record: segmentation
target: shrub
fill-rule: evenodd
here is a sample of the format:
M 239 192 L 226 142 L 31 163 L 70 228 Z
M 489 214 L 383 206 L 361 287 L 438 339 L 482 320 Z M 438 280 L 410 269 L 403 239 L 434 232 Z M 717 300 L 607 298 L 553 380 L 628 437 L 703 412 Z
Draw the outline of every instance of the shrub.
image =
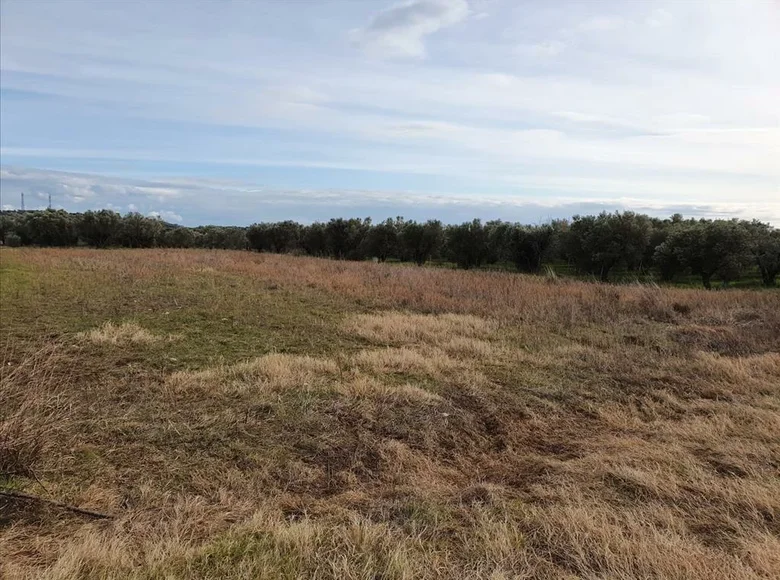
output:
M 5 235 L 5 244 L 9 247 L 18 247 L 22 245 L 22 241 L 21 237 L 17 234 L 12 232 Z

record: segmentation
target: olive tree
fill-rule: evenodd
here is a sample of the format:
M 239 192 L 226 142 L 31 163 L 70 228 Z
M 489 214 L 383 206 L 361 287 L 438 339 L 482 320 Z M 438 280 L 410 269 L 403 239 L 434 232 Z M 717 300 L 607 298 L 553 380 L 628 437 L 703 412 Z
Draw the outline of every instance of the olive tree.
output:
M 94 246 L 99 248 L 106 247 L 111 241 L 116 239 L 119 232 L 122 219 L 120 215 L 112 210 L 103 210 L 95 211 L 86 211 L 80 218 L 77 225 L 78 233 L 82 240 L 89 245 Z
M 621 212 L 609 213 L 603 212 L 597 216 L 574 216 L 567 234 L 567 252 L 580 271 L 598 275 L 603 282 L 608 281 L 610 271 L 618 265 L 634 268 L 640 266 L 650 240 L 651 227 L 648 217 L 630 212 Z

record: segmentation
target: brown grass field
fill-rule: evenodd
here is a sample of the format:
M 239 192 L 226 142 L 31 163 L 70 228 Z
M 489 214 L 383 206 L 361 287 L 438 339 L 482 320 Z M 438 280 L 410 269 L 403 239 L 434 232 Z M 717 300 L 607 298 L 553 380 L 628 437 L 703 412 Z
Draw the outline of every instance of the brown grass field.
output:
M 192 250 L 1 249 L 0 254 L 0 487 L 6 494 L 19 492 L 114 516 L 100 520 L 50 502 L 0 495 L 0 578 L 300 578 L 343 579 L 675 578 L 704 579 L 780 578 L 780 291 L 663 289 L 649 286 L 612 286 L 508 274 L 355 263 L 240 252 Z

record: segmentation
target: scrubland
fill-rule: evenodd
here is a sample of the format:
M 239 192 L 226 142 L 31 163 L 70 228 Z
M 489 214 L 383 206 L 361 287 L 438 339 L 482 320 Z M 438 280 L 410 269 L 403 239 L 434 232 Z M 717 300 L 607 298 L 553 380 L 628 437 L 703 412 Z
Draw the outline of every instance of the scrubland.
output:
M 613 286 L 504 273 L 444 270 L 227 251 L 169 250 L 3 249 L 0 253 L 0 490 L 0 538 L 0 578 L 410 578 L 780 578 L 780 291 L 710 291 L 633 285 Z M 110 515 L 101 520 L 50 502 L 12 495 L 22 493 Z

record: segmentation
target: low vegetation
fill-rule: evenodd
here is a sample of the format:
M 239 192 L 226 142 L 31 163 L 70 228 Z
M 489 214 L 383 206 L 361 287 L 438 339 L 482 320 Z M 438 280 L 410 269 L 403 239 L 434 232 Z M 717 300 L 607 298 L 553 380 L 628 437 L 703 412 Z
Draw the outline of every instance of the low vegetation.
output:
M 0 578 L 320 578 L 325 579 L 500 578 L 773 578 L 780 569 L 780 297 L 776 291 L 663 288 L 653 285 L 611 285 L 505 272 L 427 268 L 251 252 L 172 249 L 1 248 L 0 253 Z M 112 516 L 100 520 L 67 506 Z
M 153 343 L 163 338 L 153 334 L 133 322 L 124 322 L 120 324 L 114 324 L 110 320 L 98 328 L 93 329 L 80 335 L 91 342 L 98 343 L 106 343 L 115 345 L 119 345 L 131 343 Z

